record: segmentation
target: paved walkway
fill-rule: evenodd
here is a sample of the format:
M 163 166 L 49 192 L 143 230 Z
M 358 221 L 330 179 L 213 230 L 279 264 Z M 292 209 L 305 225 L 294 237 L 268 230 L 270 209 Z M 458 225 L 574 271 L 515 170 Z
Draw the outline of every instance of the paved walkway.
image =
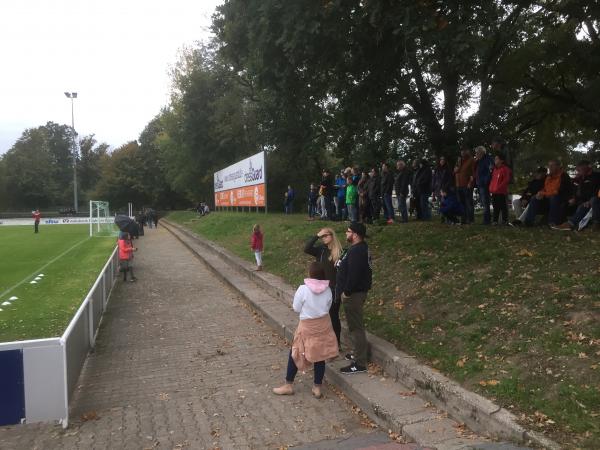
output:
M 283 379 L 288 350 L 284 343 L 243 304 L 233 291 L 215 277 L 167 230 L 146 230 L 146 236 L 138 241 L 139 250 L 135 259 L 137 283 L 117 283 L 100 331 L 95 352 L 89 356 L 72 403 L 71 425 L 66 431 L 56 426 L 35 424 L 0 428 L 0 449 L 139 449 L 282 448 L 292 445 L 298 446 L 349 435 L 363 436 L 374 431 L 366 421 L 352 412 L 352 405 L 331 391 L 320 401 L 310 396 L 310 374 L 299 377 L 296 396 L 276 397 L 269 391 Z

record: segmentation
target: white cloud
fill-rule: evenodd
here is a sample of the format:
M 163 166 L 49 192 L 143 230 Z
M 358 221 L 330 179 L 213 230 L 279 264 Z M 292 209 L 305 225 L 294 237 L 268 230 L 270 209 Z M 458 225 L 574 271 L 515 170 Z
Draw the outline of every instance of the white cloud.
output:
M 22 0 L 2 3 L 0 7 L 0 59 L 2 67 L 0 74 L 0 154 L 9 149 L 25 128 L 42 125 L 49 121 L 71 124 L 70 101 L 64 96 L 63 91 L 79 92 L 75 104 L 75 127 L 80 135 L 95 133 L 97 138 L 115 147 L 138 137 L 143 128 L 168 102 L 169 81 L 168 69 L 176 60 L 178 48 L 209 37 L 210 18 L 215 8 L 222 0 L 171 1 L 139 0 L 94 2 L 87 0 Z

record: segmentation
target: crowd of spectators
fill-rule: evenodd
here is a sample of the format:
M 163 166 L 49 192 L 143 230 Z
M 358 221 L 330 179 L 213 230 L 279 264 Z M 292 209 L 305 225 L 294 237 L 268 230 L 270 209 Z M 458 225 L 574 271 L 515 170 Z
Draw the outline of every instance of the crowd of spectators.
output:
M 354 222 L 370 223 L 383 221 L 388 224 L 408 222 L 410 215 L 420 221 L 432 220 L 432 209 L 440 214 L 442 222 L 459 225 L 475 224 L 475 208 L 481 209 L 482 225 L 532 226 L 544 223 L 556 230 L 580 230 L 592 223 L 595 229 L 600 229 L 600 172 L 594 170 L 591 162 L 583 160 L 578 163 L 572 177 L 557 159 L 549 161 L 547 167 L 539 167 L 532 174 L 526 188 L 519 192 L 514 191 L 513 173 L 502 151 L 495 151 L 493 157 L 483 145 L 473 150 L 463 148 L 455 166 L 451 167 L 445 157 L 441 157 L 432 168 L 427 159 L 413 160 L 410 166 L 403 160 L 397 160 L 394 168 L 388 163 L 368 168 L 348 167 L 335 174 L 328 169 L 323 169 L 320 184 L 310 184 L 308 196 L 308 208 L 309 220 L 347 220 Z M 291 212 L 291 205 L 286 201 L 286 212 Z M 510 220 L 510 209 L 514 210 L 514 220 Z M 296 196 L 287 193 L 286 200 Z M 294 192 L 289 186 L 288 192 Z

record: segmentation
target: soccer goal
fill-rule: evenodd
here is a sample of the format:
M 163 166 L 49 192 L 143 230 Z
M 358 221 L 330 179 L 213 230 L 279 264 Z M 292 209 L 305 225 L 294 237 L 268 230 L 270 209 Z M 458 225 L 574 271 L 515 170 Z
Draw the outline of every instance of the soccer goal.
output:
M 109 202 L 103 201 L 96 201 L 90 200 L 90 217 L 89 230 L 90 236 L 113 236 L 117 235 L 117 230 L 114 224 L 113 218 L 110 215 Z

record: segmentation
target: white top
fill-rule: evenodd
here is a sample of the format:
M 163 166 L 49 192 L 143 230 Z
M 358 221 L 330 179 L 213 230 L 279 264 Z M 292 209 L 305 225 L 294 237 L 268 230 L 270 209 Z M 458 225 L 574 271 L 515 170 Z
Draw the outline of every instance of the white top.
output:
M 300 314 L 300 320 L 311 319 L 316 319 L 324 316 L 328 314 L 332 303 L 332 295 L 328 280 L 305 279 L 305 284 L 300 286 L 295 293 L 293 301 L 293 307 L 294 311 Z

